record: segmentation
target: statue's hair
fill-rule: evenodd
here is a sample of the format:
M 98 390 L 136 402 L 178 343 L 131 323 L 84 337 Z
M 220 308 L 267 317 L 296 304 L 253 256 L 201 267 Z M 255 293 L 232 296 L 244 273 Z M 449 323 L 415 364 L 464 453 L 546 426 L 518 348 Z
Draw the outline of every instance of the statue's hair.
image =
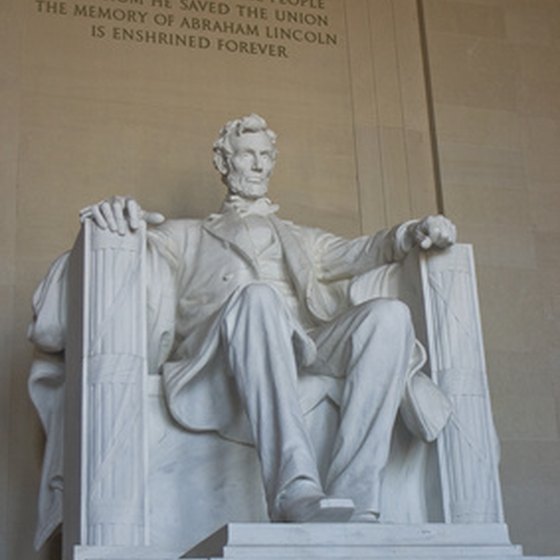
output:
M 276 133 L 269 128 L 265 119 L 254 113 L 229 121 L 221 130 L 217 139 L 213 145 L 213 161 L 215 168 L 223 175 L 227 174 L 223 171 L 227 168 L 226 162 L 233 152 L 229 139 L 233 136 L 239 137 L 246 133 L 264 132 L 268 137 L 272 144 L 274 149 L 274 158 L 276 155 L 276 141 L 277 137 Z

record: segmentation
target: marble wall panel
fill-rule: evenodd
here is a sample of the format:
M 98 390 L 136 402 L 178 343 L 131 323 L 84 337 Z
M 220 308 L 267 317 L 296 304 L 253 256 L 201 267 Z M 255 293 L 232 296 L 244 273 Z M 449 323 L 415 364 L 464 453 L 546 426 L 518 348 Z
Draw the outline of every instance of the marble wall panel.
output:
M 439 148 L 442 178 L 445 183 L 453 186 L 458 184 L 463 185 L 481 186 L 487 188 L 496 188 L 522 189 L 526 188 L 525 166 L 522 154 L 519 150 L 506 149 L 499 147 L 477 144 L 466 144 L 446 141 L 442 141 Z
M 513 226 L 483 225 L 479 223 L 463 222 L 460 226 L 460 238 L 473 244 L 476 250 L 476 263 L 485 266 L 500 266 L 516 269 L 536 268 L 536 251 L 534 235 L 525 229 Z M 452 212 L 448 214 L 453 217 Z
M 487 365 L 490 372 L 489 383 L 493 395 L 499 395 L 530 394 L 534 396 L 551 396 L 551 386 L 554 382 L 555 376 L 548 363 L 543 363 L 542 356 L 539 349 L 526 350 L 494 349 L 487 357 Z
M 13 0 L 8 0 L 0 5 L 0 51 L 2 55 L 2 72 L 0 78 L 1 101 L 0 106 L 0 136 L 2 143 L 0 156 L 0 267 L 0 467 L 0 557 L 5 558 L 17 557 L 13 554 L 13 545 L 19 539 L 12 509 L 14 476 L 19 464 L 13 458 L 17 448 L 30 449 L 34 443 L 32 433 L 20 441 L 14 440 L 13 431 L 18 421 L 18 411 L 26 401 L 25 393 L 14 393 L 15 375 L 13 370 L 15 334 L 13 328 L 16 314 L 15 295 L 16 273 L 16 233 L 20 87 L 20 41 L 22 25 L 21 10 L 22 4 Z
M 20 6 L 12 1 L 5 1 L 0 7 L 0 49 L 3 54 L 3 70 L 0 76 L 0 89 L 2 93 L 0 108 L 0 136 L 2 140 L 2 150 L 0 150 L 0 197 L 2 201 L 0 208 L 0 258 L 2 262 L 0 269 L 0 286 L 8 286 L 13 285 L 15 274 L 14 260 L 15 256 L 16 193 L 19 125 L 19 112 L 20 38 L 21 26 L 17 23 L 20 19 Z
M 412 216 L 425 216 L 441 210 L 436 203 L 436 192 L 433 185 L 435 184 L 434 171 L 433 163 L 431 157 L 426 156 L 431 152 L 431 142 L 429 133 L 413 130 L 407 130 L 405 133 L 405 140 L 407 151 L 407 155 L 406 162 L 408 171 L 409 189 L 409 200 Z
M 537 117 L 550 117 L 556 119 L 560 119 L 560 84 L 556 83 L 552 83 L 547 85 L 536 83 L 520 83 L 518 87 L 517 100 L 517 105 L 521 114 Z
M 361 219 L 364 231 L 375 229 L 375 222 L 390 224 L 407 217 L 434 211 L 437 206 L 434 184 L 428 115 L 417 8 L 414 3 L 385 0 L 365 1 L 347 2 L 347 19 L 349 32 L 350 68 L 354 117 L 356 122 L 356 150 Z
M 500 433 L 501 441 L 515 440 L 548 441 L 553 444 L 558 441 L 559 433 L 556 417 L 556 401 L 553 395 L 538 396 L 528 395 L 499 395 L 492 401 L 496 427 Z M 512 414 L 515 410 L 518 414 Z
M 531 198 L 530 193 L 523 189 L 495 188 L 490 189 L 482 185 L 457 185 L 446 189 L 446 211 L 450 212 L 461 223 L 470 221 L 475 223 L 528 228 L 533 222 L 533 215 L 530 202 Z
M 10 375 L 13 355 L 12 350 L 13 339 L 12 328 L 14 313 L 14 287 L 2 285 L 0 289 L 0 307 L 2 311 L 0 318 L 0 327 L 2 335 L 0 340 L 0 449 L 7 450 L 0 454 L 0 491 L 2 496 L 6 496 L 10 487 L 10 455 L 7 451 L 10 447 L 11 441 L 12 405 L 10 397 L 11 377 Z M 10 512 L 8 501 L 4 498 L 0 503 L 0 534 L 5 534 L 9 532 Z M 0 557 L 7 558 L 7 548 L 3 551 L 2 547 L 8 546 L 8 540 L 2 539 L 0 546 Z
M 517 49 L 517 53 L 520 65 L 519 64 L 520 77 L 522 82 L 549 84 L 551 82 L 556 82 L 560 81 L 560 45 L 532 46 L 526 45 L 521 48 Z
M 510 524 L 510 531 L 513 541 L 523 539 L 526 551 L 539 550 L 542 555 L 557 555 L 558 549 L 556 542 L 549 536 L 557 531 L 557 489 L 560 484 L 560 449 L 549 441 L 535 441 L 503 441 L 502 446 L 502 458 L 501 472 L 505 506 L 508 511 L 515 511 L 520 523 Z M 540 504 L 538 508 L 530 507 L 535 501 Z
M 506 31 L 508 40 L 515 44 L 524 45 L 552 45 L 560 43 L 560 17 L 558 14 L 555 0 L 540 0 L 537 7 L 531 2 L 527 2 L 524 0 L 509 0 L 505 15 Z
M 484 37 L 501 39 L 505 37 L 506 31 L 506 24 L 503 11 L 500 6 L 489 3 L 475 3 L 467 1 L 447 0 L 431 0 L 427 3 L 430 14 L 430 28 L 435 31 L 440 31 L 465 35 L 474 35 L 478 37 Z
M 545 268 L 553 268 L 557 270 L 560 269 L 560 255 L 558 250 L 560 239 L 560 232 L 555 231 L 553 232 L 547 231 L 549 232 L 539 232 L 535 234 L 535 240 L 539 264 Z
M 406 164 L 406 143 L 403 130 L 399 128 L 381 127 L 379 131 L 381 142 L 381 158 L 384 184 L 387 188 L 384 193 L 384 204 L 386 213 L 392 223 L 399 223 L 407 220 L 411 214 L 412 206 L 409 193 L 411 181 L 410 172 Z
M 430 47 L 429 52 L 431 69 L 435 70 L 432 75 L 434 98 L 438 103 L 442 103 L 498 110 L 515 110 L 517 102 L 516 90 L 518 66 L 515 47 L 501 41 L 478 36 L 447 32 L 430 31 Z M 433 9 L 437 11 L 437 1 Z
M 328 215 L 317 218 L 342 233 L 355 234 L 357 204 L 344 205 L 345 200 L 356 196 L 353 171 L 354 159 L 351 149 L 353 135 L 343 30 L 343 3 L 331 2 L 329 6 L 333 32 L 339 33 L 341 43 L 329 50 L 311 52 L 300 46 L 291 46 L 293 54 L 290 60 L 218 54 L 214 52 L 181 51 L 181 55 L 160 46 L 121 46 L 101 41 L 96 43 L 80 34 L 85 31 L 74 22 L 69 39 L 75 41 L 74 50 L 56 36 L 68 36 L 68 25 L 60 19 L 45 20 L 44 16 L 31 11 L 28 15 L 28 33 L 40 37 L 33 45 L 26 43 L 24 88 L 29 93 L 27 114 L 31 127 L 36 127 L 50 113 L 51 123 L 43 123 L 44 131 L 54 128 L 54 136 L 65 145 L 53 146 L 50 151 L 58 154 L 68 151 L 75 163 L 65 162 L 66 180 L 72 175 L 78 191 L 104 194 L 118 189 L 126 192 L 157 193 L 147 199 L 147 204 L 160 199 L 170 214 L 201 216 L 216 209 L 222 196 L 219 180 L 211 165 L 209 147 L 222 124 L 233 115 L 255 111 L 263 113 L 287 142 L 280 145 L 283 158 L 293 164 L 278 168 L 276 182 L 295 186 L 280 192 L 279 202 L 299 198 L 302 189 L 310 191 L 311 199 L 318 198 L 321 191 L 338 192 L 339 208 L 350 209 L 350 216 Z M 308 147 L 323 144 L 324 130 L 308 123 L 321 123 L 329 131 L 330 147 L 337 153 L 330 167 L 316 163 L 323 154 L 310 156 Z M 47 153 L 36 132 L 26 130 L 30 138 L 29 157 L 43 158 Z M 287 148 L 295 129 L 304 149 L 294 153 L 296 147 Z M 301 168 L 314 169 L 314 182 L 307 182 L 298 174 Z M 75 145 L 78 135 L 83 137 L 88 157 Z M 89 163 L 89 175 L 82 172 L 83 162 Z M 60 120 L 60 114 L 68 104 L 68 116 Z M 62 177 L 59 184 L 68 186 Z M 36 180 L 24 185 L 36 185 Z
M 499 435 L 503 442 L 502 470 L 505 511 L 514 541 L 522 543 L 529 554 L 559 554 L 560 540 L 549 519 L 560 517 L 560 487 L 558 479 L 553 480 L 545 474 L 556 467 L 560 445 L 558 383 L 560 296 L 558 246 L 560 168 L 558 164 L 559 81 L 558 50 L 560 4 L 547 0 L 478 0 L 452 1 L 426 0 L 425 6 L 428 49 L 435 107 L 435 127 L 442 170 L 442 197 L 445 211 L 458 222 L 462 238 L 474 242 L 491 390 Z
M 522 134 L 522 123 L 516 112 L 512 111 L 491 110 L 487 109 L 460 105 L 449 105 L 439 102 L 437 114 L 437 134 L 440 141 L 475 145 L 494 146 L 502 149 L 517 150 L 523 145 Z
M 542 325 L 544 318 L 544 308 L 539 287 L 539 279 L 536 271 L 528 270 L 521 266 L 514 268 L 506 263 L 501 266 L 478 260 L 479 264 L 478 278 L 481 286 L 480 296 L 481 312 L 485 327 L 484 331 L 487 350 L 491 355 L 494 350 L 501 352 L 533 352 L 536 356 L 543 350 Z M 503 247 L 504 252 L 511 252 L 511 248 Z M 518 394 L 523 394 L 520 389 Z M 490 378 L 494 373 L 490 372 Z M 539 371 L 536 363 L 535 368 Z
M 560 174 L 560 162 L 558 156 L 558 146 L 560 142 L 560 119 L 548 118 L 524 117 L 521 122 L 523 123 L 523 144 L 527 173 L 531 190 L 536 190 L 541 185 L 547 183 L 551 184 L 557 183 L 557 179 Z M 555 190 L 558 188 L 553 186 L 548 190 Z

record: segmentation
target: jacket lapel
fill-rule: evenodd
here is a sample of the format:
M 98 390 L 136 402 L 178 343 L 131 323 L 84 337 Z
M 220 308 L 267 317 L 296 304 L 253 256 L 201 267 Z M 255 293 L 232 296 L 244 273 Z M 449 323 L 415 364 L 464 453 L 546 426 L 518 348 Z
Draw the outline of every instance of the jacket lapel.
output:
M 221 214 L 213 214 L 206 219 L 203 223 L 204 229 L 222 241 L 230 245 L 254 266 L 256 266 L 254 246 L 249 236 L 247 229 L 243 224 L 236 212 L 231 211 Z
M 301 242 L 286 224 L 273 215 L 271 221 L 275 228 L 281 243 L 285 262 L 299 299 L 314 318 L 320 322 L 327 322 L 336 314 L 338 307 L 338 302 L 329 296 L 327 288 L 321 286 L 316 276 L 314 264 L 311 257 L 306 251 Z
M 275 229 L 281 244 L 283 251 L 283 257 L 289 273 L 300 301 L 305 301 L 307 288 L 311 281 L 313 266 L 308 256 L 303 249 L 300 242 L 283 222 L 275 216 L 271 216 L 270 220 Z

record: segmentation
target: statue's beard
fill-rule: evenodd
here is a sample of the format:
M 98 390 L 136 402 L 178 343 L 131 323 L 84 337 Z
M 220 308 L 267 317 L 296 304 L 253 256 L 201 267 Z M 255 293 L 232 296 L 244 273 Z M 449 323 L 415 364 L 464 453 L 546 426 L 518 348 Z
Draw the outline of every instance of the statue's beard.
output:
M 252 199 L 263 197 L 268 192 L 268 177 L 261 180 L 263 181 L 256 182 L 252 182 L 241 176 L 235 175 L 228 175 L 226 182 L 227 186 L 230 193 L 238 195 L 244 198 L 254 198 Z

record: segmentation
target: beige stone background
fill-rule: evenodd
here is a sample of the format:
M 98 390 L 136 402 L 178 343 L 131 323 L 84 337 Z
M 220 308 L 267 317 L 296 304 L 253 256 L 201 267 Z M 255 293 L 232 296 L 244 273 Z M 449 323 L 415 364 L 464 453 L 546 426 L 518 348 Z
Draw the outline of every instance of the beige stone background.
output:
M 135 195 L 145 207 L 161 210 L 168 216 L 202 217 L 218 207 L 223 192 L 210 162 L 209 145 L 226 119 L 252 111 L 262 112 L 279 135 L 280 158 L 272 193 L 282 206 L 282 215 L 299 222 L 322 226 L 344 235 L 353 235 L 442 208 L 458 224 L 461 240 L 475 245 L 489 376 L 496 422 L 502 445 L 502 482 L 506 514 L 513 540 L 532 554 L 560 554 L 560 381 L 560 219 L 560 2 L 553 0 L 324 0 L 325 9 L 291 8 L 302 13 L 321 13 L 329 18 L 328 32 L 336 35 L 336 46 L 228 36 L 232 39 L 284 45 L 289 57 L 244 54 L 93 38 L 92 24 L 122 25 L 49 11 L 36 0 L 0 0 L 1 103 L 0 228 L 0 559 L 57 559 L 58 540 L 35 554 L 32 544 L 43 439 L 37 418 L 26 394 L 26 380 L 33 349 L 25 340 L 32 291 L 54 257 L 69 247 L 78 229 L 77 214 L 84 205 L 117 192 Z M 151 0 L 65 0 L 69 12 L 78 4 L 144 11 L 153 19 L 156 12 L 193 17 L 174 0 L 170 10 Z M 250 7 L 290 8 L 267 0 L 226 0 L 232 11 L 238 3 Z M 239 13 L 228 18 L 244 24 L 253 20 Z M 206 32 L 215 43 L 220 35 Z

